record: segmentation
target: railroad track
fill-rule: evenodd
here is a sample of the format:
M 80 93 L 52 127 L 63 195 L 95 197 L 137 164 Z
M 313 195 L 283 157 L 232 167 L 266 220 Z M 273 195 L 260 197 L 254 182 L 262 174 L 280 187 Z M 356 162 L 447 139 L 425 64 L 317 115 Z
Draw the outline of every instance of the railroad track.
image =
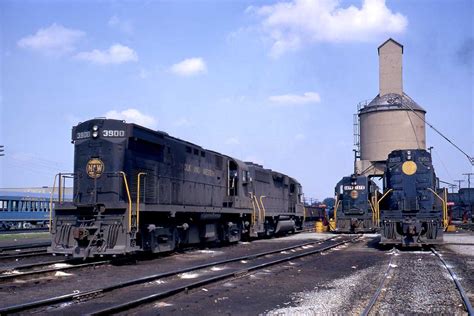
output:
M 72 293 L 8 307 L 0 308 L 0 315 L 28 311 L 40 312 L 46 308 L 61 308 L 57 311 L 64 313 L 86 313 L 96 315 L 103 315 L 125 311 L 143 304 L 159 300 L 183 292 L 203 286 L 219 282 L 226 279 L 237 278 L 253 273 L 271 266 L 323 252 L 345 244 L 354 242 L 362 236 L 335 236 L 325 240 L 313 241 L 279 249 L 212 262 L 152 275 L 119 283 L 109 286 L 88 291 Z M 76 301 L 78 304 L 63 304 L 61 303 Z M 197 278 L 186 278 L 191 275 Z M 97 310 L 97 306 L 101 306 L 101 310 Z
M 361 316 L 368 316 L 378 299 L 386 283 L 388 283 L 388 279 L 393 268 L 395 266 L 393 262 L 395 257 L 396 256 L 392 255 L 389 262 L 387 267 L 380 282 L 377 287 L 367 306 L 361 314 Z M 391 252 L 395 251 L 395 248 L 389 251 Z
M 458 278 L 455 273 L 446 262 L 438 252 L 433 248 L 431 248 L 432 253 L 434 253 L 441 261 L 449 273 L 458 291 L 461 296 L 464 306 L 469 315 L 474 315 L 474 310 L 465 291 L 459 281 Z
M 0 234 L 18 234 L 29 233 L 48 232 L 49 230 L 49 228 L 32 228 L 28 229 L 16 229 L 4 230 L 0 230 Z
M 79 264 L 77 264 L 78 260 L 59 260 L 55 262 L 48 262 L 34 263 L 13 268 L 1 271 L 0 279 L 0 283 L 10 282 L 15 281 L 26 278 L 51 275 L 57 272 L 62 272 L 66 270 L 80 269 L 87 267 L 93 267 L 110 263 L 109 260 L 96 261 Z
M 19 259 L 23 258 L 36 256 L 41 255 L 45 255 L 47 254 L 46 250 L 49 245 L 50 247 L 51 242 L 44 242 L 42 243 L 37 243 L 18 245 L 2 247 L 0 249 L 0 261 L 7 259 Z
M 13 251 L 29 249 L 43 247 L 45 248 L 51 245 L 51 242 L 47 241 L 49 242 L 43 242 L 27 244 L 16 245 L 0 247 L 0 255 L 5 252 L 9 251 Z
M 368 316 L 372 312 L 374 307 L 379 300 L 382 293 L 384 289 L 390 281 L 391 276 L 393 269 L 398 266 L 394 263 L 395 259 L 395 255 L 392 254 L 391 258 L 385 271 L 377 287 L 368 304 L 361 314 L 361 316 Z M 449 266 L 439 253 L 433 248 L 435 247 L 430 247 L 430 251 L 441 261 L 443 265 L 449 273 L 454 284 L 460 296 L 465 309 L 469 315 L 474 315 L 474 311 L 472 306 L 466 293 L 453 270 Z M 391 251 L 395 252 L 397 251 L 394 247 Z M 376 313 L 380 311 L 374 311 Z
M 462 223 L 460 224 L 456 224 L 456 226 L 464 230 L 473 231 L 474 231 L 474 223 Z

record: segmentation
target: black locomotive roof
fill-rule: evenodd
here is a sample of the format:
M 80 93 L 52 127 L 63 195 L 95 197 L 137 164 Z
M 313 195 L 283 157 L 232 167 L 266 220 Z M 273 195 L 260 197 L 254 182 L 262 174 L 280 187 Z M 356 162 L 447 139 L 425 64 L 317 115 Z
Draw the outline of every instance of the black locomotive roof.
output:
M 136 137 L 150 142 L 157 143 L 161 143 L 160 139 L 168 138 L 173 140 L 196 148 L 211 153 L 234 160 L 238 164 L 242 167 L 247 166 L 252 166 L 263 169 L 269 172 L 281 175 L 287 175 L 265 168 L 261 165 L 256 163 L 250 162 L 245 162 L 224 154 L 211 150 L 203 148 L 203 147 L 185 140 L 172 136 L 165 132 L 159 130 L 155 130 L 139 125 L 135 123 L 127 123 L 125 120 L 109 119 L 102 117 L 96 118 L 83 122 L 79 122 L 73 129 L 81 125 L 86 123 L 90 124 L 94 121 L 114 121 L 119 122 L 127 126 L 128 132 L 128 137 Z M 296 183 L 300 183 L 295 179 L 288 176 L 290 179 Z

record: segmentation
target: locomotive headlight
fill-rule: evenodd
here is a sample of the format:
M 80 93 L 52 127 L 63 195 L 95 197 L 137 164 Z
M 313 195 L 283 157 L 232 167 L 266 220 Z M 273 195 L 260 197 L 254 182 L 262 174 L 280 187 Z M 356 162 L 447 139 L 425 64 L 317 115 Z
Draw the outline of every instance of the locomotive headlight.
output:
M 96 125 L 95 124 L 92 128 L 93 131 L 98 131 L 98 126 Z
M 94 131 L 92 134 L 93 139 L 94 138 L 97 138 L 98 136 L 98 131 Z

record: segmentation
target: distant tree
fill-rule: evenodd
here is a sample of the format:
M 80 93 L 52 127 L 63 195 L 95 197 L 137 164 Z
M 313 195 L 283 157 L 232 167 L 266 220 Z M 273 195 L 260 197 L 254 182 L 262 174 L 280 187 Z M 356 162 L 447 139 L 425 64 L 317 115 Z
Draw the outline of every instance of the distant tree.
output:
M 322 203 L 326 205 L 329 209 L 333 208 L 335 203 L 335 199 L 331 197 L 328 197 L 324 199 Z

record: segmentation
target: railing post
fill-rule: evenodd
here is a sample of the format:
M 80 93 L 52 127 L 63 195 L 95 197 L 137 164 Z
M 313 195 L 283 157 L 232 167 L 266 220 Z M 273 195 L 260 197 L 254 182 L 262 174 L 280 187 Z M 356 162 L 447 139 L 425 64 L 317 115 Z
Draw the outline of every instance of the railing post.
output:
M 262 207 L 263 213 L 262 219 L 264 222 L 266 214 L 266 210 L 264 206 L 263 201 L 262 199 L 267 197 L 266 196 L 261 196 L 260 199 L 260 203 Z
M 62 175 L 60 172 L 59 174 L 58 191 L 58 203 L 61 204 L 62 188 Z
M 259 212 L 257 213 L 259 214 L 258 222 L 260 225 L 261 219 L 261 215 L 262 211 L 258 202 L 256 195 L 253 195 L 253 197 L 257 206 Z
M 377 220 L 379 227 L 380 225 L 380 203 L 392 190 L 393 192 L 393 189 L 389 189 L 388 191 L 384 193 L 380 199 L 381 200 L 377 200 Z
M 445 200 L 440 196 L 432 189 L 430 188 L 428 188 L 437 198 L 441 200 L 442 204 L 443 218 L 443 228 L 446 229 L 448 225 L 447 218 L 447 205 L 446 200 L 447 202 L 447 195 Z M 446 192 L 446 188 L 444 188 L 443 196 Z

